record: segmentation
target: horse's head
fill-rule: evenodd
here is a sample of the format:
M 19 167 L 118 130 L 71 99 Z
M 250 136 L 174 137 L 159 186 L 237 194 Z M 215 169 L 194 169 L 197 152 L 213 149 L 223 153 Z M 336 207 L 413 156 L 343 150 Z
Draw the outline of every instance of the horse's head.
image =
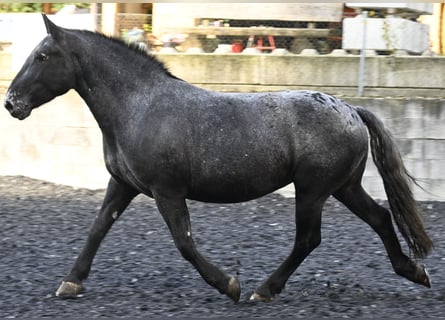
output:
M 22 120 L 29 116 L 33 109 L 49 101 L 73 88 L 75 84 L 75 64 L 73 59 L 67 50 L 65 35 L 66 31 L 52 23 L 44 14 L 43 17 L 48 35 L 40 42 L 27 59 L 21 69 L 12 82 L 6 94 L 4 105 L 13 117 Z

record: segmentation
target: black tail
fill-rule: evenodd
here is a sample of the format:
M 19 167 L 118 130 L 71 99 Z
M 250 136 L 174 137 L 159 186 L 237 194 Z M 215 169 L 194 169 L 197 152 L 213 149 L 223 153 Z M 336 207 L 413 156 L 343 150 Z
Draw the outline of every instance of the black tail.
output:
M 433 247 L 433 243 L 427 234 L 424 227 L 422 218 L 410 187 L 410 182 L 415 182 L 413 177 L 407 172 L 393 137 L 380 120 L 370 111 L 360 107 L 356 107 L 356 109 L 362 119 L 367 126 L 371 137 L 370 143 L 373 160 L 383 180 L 385 190 L 394 219 L 401 233 L 405 239 L 411 251 L 415 257 L 423 258 L 426 257 Z

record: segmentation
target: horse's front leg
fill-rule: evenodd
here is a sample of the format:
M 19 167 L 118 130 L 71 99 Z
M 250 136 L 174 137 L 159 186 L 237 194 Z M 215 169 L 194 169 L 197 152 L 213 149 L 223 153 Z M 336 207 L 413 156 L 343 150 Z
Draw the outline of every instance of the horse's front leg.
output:
M 176 246 L 184 258 L 194 266 L 206 282 L 217 289 L 220 293 L 225 294 L 231 298 L 235 302 L 239 301 L 241 289 L 239 282 L 235 277 L 228 275 L 209 262 L 197 251 L 192 235 L 188 209 L 184 198 L 175 198 L 165 197 L 155 194 L 154 196 L 158 207 L 170 230 Z
M 102 241 L 110 228 L 118 218 L 138 192 L 124 184 L 119 183 L 112 177 L 109 182 L 105 197 L 100 211 L 91 228 L 85 245 L 69 274 L 64 279 L 57 291 L 56 295 L 60 297 L 75 297 L 83 290 L 82 281 L 88 277 L 94 257 Z

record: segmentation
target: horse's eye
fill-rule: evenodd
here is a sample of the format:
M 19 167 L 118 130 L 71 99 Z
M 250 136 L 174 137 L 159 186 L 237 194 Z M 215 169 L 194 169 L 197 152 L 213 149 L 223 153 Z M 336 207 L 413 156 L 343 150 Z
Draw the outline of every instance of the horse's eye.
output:
M 40 53 L 37 55 L 37 59 L 42 62 L 47 61 L 49 58 L 50 57 L 46 54 L 44 53 Z

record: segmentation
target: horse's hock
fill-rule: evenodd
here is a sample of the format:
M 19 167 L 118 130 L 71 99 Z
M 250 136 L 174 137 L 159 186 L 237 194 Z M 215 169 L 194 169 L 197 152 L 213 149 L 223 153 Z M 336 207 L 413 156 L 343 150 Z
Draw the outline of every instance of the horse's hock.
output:
M 177 54 L 157 56 L 163 60 L 174 74 L 199 86 L 221 91 L 259 91 L 297 89 L 314 89 L 338 96 L 350 103 L 365 106 L 381 117 L 395 136 L 407 167 L 429 193 L 415 187 L 416 199 L 445 200 L 445 128 L 445 91 L 445 57 L 371 57 L 367 59 L 365 97 L 357 97 L 358 56 L 308 56 L 294 55 L 286 56 L 252 55 Z M 96 188 L 105 188 L 109 176 L 103 163 L 101 134 L 88 108 L 77 94 L 71 92 L 50 102 L 49 106 L 35 110 L 34 116 L 26 120 L 33 123 L 26 126 L 5 114 L 0 119 L 0 123 L 5 133 L 0 138 L 0 175 L 21 175 L 79 187 Z M 385 198 L 381 179 L 372 161 L 368 161 L 368 166 L 364 179 L 365 188 L 376 198 Z M 11 67 L 11 54 L 0 50 L 0 97 L 3 101 L 4 94 L 15 73 Z

